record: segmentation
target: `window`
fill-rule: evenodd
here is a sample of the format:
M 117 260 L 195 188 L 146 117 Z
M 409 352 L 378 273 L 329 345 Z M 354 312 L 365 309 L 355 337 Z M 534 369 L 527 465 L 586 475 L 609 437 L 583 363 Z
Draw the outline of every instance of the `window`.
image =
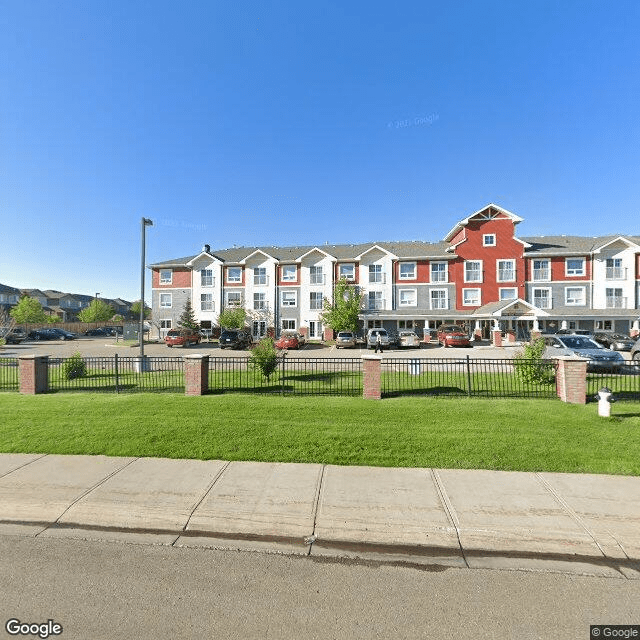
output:
M 369 291 L 368 294 L 368 310 L 379 310 L 383 309 L 383 300 L 381 291 Z
M 170 293 L 161 293 L 160 296 L 160 307 L 164 308 L 168 308 L 172 307 L 172 294 Z
M 625 308 L 625 299 L 623 296 L 623 288 L 606 288 L 606 308 Z
M 324 284 L 323 267 L 321 266 L 310 266 L 310 283 L 313 285 L 319 285 Z
M 409 330 L 414 328 L 414 321 L 412 320 L 398 320 L 398 329 L 401 330 L 405 329 Z
M 497 260 L 497 282 L 512 282 L 516 280 L 515 271 L 515 260 Z
M 171 284 L 172 282 L 172 270 L 168 269 L 162 269 L 164 270 L 160 270 L 160 273 L 159 284 Z
M 253 306 L 254 310 L 266 310 L 266 293 L 253 293 L 254 302 Z
M 322 292 L 310 292 L 310 310 L 321 310 L 323 307 L 323 297 Z
M 432 289 L 430 293 L 431 309 L 448 309 L 448 304 L 447 289 Z
M 431 274 L 431 282 L 448 282 L 447 263 L 445 262 L 433 262 L 430 264 Z
M 226 293 L 226 305 L 229 307 L 240 307 L 242 304 L 242 295 L 240 291 L 231 291 Z
M 254 282 L 254 286 L 258 286 L 267 285 L 267 275 L 265 267 L 257 267 L 253 269 Z
M 341 279 L 343 278 L 349 281 L 355 280 L 355 264 L 339 264 L 339 278 Z
M 382 265 L 375 264 L 373 265 L 369 265 L 368 269 L 369 271 L 369 283 L 383 283 Z
M 283 291 L 281 294 L 281 305 L 284 307 L 297 307 L 297 291 Z
M 565 290 L 565 301 L 566 305 L 579 306 L 585 305 L 585 287 L 567 287 Z
M 613 325 L 611 320 L 596 320 L 595 323 L 595 329 L 598 330 L 610 331 L 613 329 Z
M 585 276 L 585 262 L 584 258 L 567 258 L 565 262 L 565 271 L 567 276 Z
M 484 234 L 483 237 L 483 246 L 487 247 L 491 247 L 496 246 L 496 235 L 494 234 Z
M 200 271 L 201 275 L 201 287 L 209 287 L 214 285 L 214 281 L 213 272 L 211 269 L 204 269 Z
M 296 265 L 284 265 L 282 268 L 282 281 L 287 282 L 295 282 L 297 279 L 297 269 Z
M 548 309 L 552 308 L 551 299 L 551 289 L 545 289 L 533 288 L 533 305 L 541 309 Z
M 201 300 L 201 311 L 214 311 L 213 294 L 207 293 L 205 294 L 201 294 L 200 298 Z
M 533 260 L 533 281 L 550 281 L 550 262 L 547 258 L 543 260 Z
M 399 279 L 404 280 L 412 280 L 416 278 L 416 262 L 401 262 L 400 265 L 399 275 Z
M 464 282 L 482 282 L 482 261 L 465 261 Z
M 401 307 L 410 306 L 417 306 L 417 293 L 416 289 L 400 289 L 399 292 L 399 304 Z
M 368 329 L 375 328 L 382 328 L 383 324 L 381 320 L 368 320 L 367 323 L 367 327 Z
M 463 289 L 463 300 L 462 304 L 465 306 L 480 306 L 480 289 Z
M 294 319 L 282 319 L 281 322 L 281 326 L 282 330 L 296 330 L 296 320 Z
M 232 283 L 242 283 L 242 267 L 227 267 L 227 282 Z
M 517 298 L 517 288 L 500 288 L 499 292 L 500 296 L 500 300 L 508 300 Z
M 172 327 L 172 320 L 170 319 L 161 319 L 160 322 L 160 329 L 163 330 L 170 330 Z
M 610 258 L 606 260 L 606 279 L 611 280 L 620 280 L 625 279 L 625 276 L 621 258 Z

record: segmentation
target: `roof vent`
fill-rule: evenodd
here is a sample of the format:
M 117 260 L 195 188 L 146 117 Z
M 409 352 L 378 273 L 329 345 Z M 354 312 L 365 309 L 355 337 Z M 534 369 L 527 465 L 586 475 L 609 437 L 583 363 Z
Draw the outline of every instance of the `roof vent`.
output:
M 210 253 L 210 245 L 206 244 L 204 244 L 203 247 L 203 252 Z

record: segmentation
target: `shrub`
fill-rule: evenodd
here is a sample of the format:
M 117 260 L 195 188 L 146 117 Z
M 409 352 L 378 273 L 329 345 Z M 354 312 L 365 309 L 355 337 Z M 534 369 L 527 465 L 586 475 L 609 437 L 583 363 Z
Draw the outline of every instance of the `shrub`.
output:
M 272 374 L 276 371 L 280 360 L 272 337 L 268 336 L 258 342 L 258 343 L 252 350 L 252 354 L 248 362 L 256 369 L 260 371 L 264 378 L 268 380 Z
M 65 361 L 62 368 L 64 377 L 68 380 L 71 380 L 83 377 L 87 375 L 87 366 L 80 353 L 78 351 Z
M 514 366 L 516 375 L 522 382 L 529 383 L 551 383 L 554 379 L 555 375 L 553 363 L 543 359 L 543 355 L 545 348 L 545 344 L 544 339 L 539 338 L 525 345 L 522 351 L 518 352 L 514 358 Z

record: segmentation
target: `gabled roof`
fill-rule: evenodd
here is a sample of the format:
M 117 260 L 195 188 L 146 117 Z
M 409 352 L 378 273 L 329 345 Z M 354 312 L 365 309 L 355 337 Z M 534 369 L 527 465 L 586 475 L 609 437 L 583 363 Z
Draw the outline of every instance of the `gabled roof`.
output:
M 520 298 L 515 299 L 504 300 L 488 303 L 476 309 L 473 313 L 474 316 L 489 317 L 487 316 L 495 317 L 520 315 L 549 316 L 547 312 Z
M 485 213 L 490 209 L 494 210 L 509 219 L 515 224 L 523 221 L 523 219 L 515 214 L 493 203 L 489 203 L 489 204 L 458 222 L 447 234 L 444 239 L 447 242 L 451 240 L 460 229 L 468 225 L 470 221 L 475 218 L 482 219 L 493 219 L 494 216 L 490 213 Z
M 297 262 L 302 261 L 306 257 L 314 252 L 318 252 L 331 259 L 332 262 L 334 262 L 338 259 L 336 257 L 323 250 L 318 247 L 314 247 L 298 257 Z
M 398 256 L 394 254 L 389 250 L 382 246 L 378 244 L 374 244 L 369 247 L 364 251 L 355 257 L 356 260 L 361 260 L 363 256 L 372 251 L 377 250 L 389 255 L 393 258 L 397 259 Z
M 598 253 L 608 246 L 617 242 L 625 243 L 628 247 L 632 247 L 640 251 L 640 245 L 629 238 L 625 236 L 618 236 L 610 240 L 599 246 L 594 246 L 593 251 L 594 253 Z

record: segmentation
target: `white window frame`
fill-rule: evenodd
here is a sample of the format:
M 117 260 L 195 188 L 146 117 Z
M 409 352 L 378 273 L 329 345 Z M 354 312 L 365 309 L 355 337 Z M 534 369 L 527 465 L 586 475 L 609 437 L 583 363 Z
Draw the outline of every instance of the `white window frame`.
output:
M 227 267 L 226 272 L 226 283 L 242 283 L 242 267 L 234 266 L 230 266 L 232 267 Z M 238 270 L 238 277 L 231 277 L 232 270 Z
M 379 264 L 369 264 L 368 267 L 368 282 L 371 284 L 383 284 L 384 280 L 383 265 Z
M 496 282 L 516 282 L 516 263 L 515 259 L 498 259 L 496 262 Z M 500 267 L 501 263 L 510 263 L 511 265 L 510 270 L 512 274 L 512 278 L 507 278 L 505 279 L 500 277 L 500 271 L 506 271 L 506 269 L 501 269 Z
M 537 287 L 532 289 L 532 304 L 538 308 L 543 309 L 552 309 L 552 289 L 548 287 Z M 549 306 L 541 306 L 536 303 L 536 299 L 546 299 Z M 547 297 L 538 295 L 535 294 L 543 291 L 547 293 Z
M 415 329 L 414 320 L 410 319 L 406 319 L 408 320 L 397 320 L 397 326 L 398 330 L 411 330 Z
M 367 297 L 367 310 L 381 310 L 384 308 L 384 304 L 383 291 L 369 291 Z M 371 305 L 373 301 L 373 306 Z
M 483 283 L 483 260 L 464 260 L 464 283 Z M 467 277 L 468 274 L 467 265 L 474 263 L 479 265 L 478 273 L 480 278 L 476 280 L 469 280 Z
M 172 284 L 173 269 L 160 269 L 159 274 L 159 284 L 161 285 Z M 167 279 L 165 274 L 169 274 Z
M 172 327 L 172 319 L 160 319 L 159 323 L 160 325 L 160 330 L 170 330 Z
M 444 288 L 442 289 L 431 289 L 429 295 L 429 302 L 431 310 L 444 309 L 449 309 L 449 300 L 448 289 Z M 444 306 L 434 306 L 434 300 L 433 293 L 442 293 L 445 295 L 437 298 L 436 299 L 444 302 Z
M 377 319 L 375 320 L 368 320 L 367 323 L 367 327 L 368 329 L 377 328 L 383 328 L 383 324 L 382 320 Z
M 323 265 L 311 265 L 309 268 L 309 281 L 312 286 L 322 286 L 325 282 L 325 276 L 323 268 Z
M 483 234 L 483 247 L 495 247 L 497 243 L 497 238 L 495 233 L 490 233 L 492 234 Z
M 159 307 L 162 308 L 172 308 L 172 294 L 170 293 L 160 293 L 159 302 Z M 164 300 L 168 300 L 168 304 L 162 301 Z
M 211 287 L 215 286 L 215 277 L 212 269 L 200 269 L 201 281 L 201 287 Z
M 399 280 L 415 280 L 417 277 L 417 262 L 413 261 L 414 262 L 399 262 Z M 402 268 L 410 266 L 412 270 L 410 274 L 403 274 Z
M 481 306 L 481 295 L 482 291 L 481 288 L 462 288 L 462 306 Z M 465 295 L 469 292 L 477 292 L 477 302 L 468 302 Z
M 266 293 L 262 292 L 254 292 L 253 297 L 253 310 L 267 310 L 267 304 Z
M 417 307 L 417 289 L 399 289 L 398 294 L 398 303 L 400 307 Z M 407 294 L 407 293 L 412 295 L 412 299 L 407 302 L 403 301 L 403 294 Z
M 297 281 L 297 265 L 282 265 L 282 275 L 281 280 L 284 282 L 293 282 Z
M 267 286 L 268 282 L 267 267 L 253 267 L 253 286 Z
M 565 306 L 586 306 L 586 287 L 582 286 L 583 287 L 570 286 L 572 287 L 565 287 Z M 582 292 L 581 300 L 575 301 L 570 301 L 574 299 L 569 297 L 569 292 L 573 290 L 578 290 Z
M 201 293 L 200 298 L 200 311 L 215 311 L 215 307 L 213 295 L 212 293 Z
M 435 282 L 442 283 L 448 283 L 448 263 L 445 261 L 435 261 L 430 263 L 430 282 L 435 283 Z M 438 279 L 434 278 L 434 273 L 438 274 L 442 274 L 444 276 L 441 280 L 438 276 Z M 444 266 L 442 270 L 434 270 L 433 266 Z
M 499 290 L 499 295 L 500 301 L 507 300 L 516 300 L 518 296 L 518 292 L 517 287 L 500 287 Z M 514 295 L 511 297 L 505 297 L 503 293 L 511 291 Z
M 281 293 L 281 307 L 298 307 L 298 298 L 297 291 L 293 290 L 282 290 Z M 287 300 L 288 296 L 293 296 L 293 300 Z
M 323 297 L 322 292 L 311 291 L 309 295 L 309 306 L 310 310 L 323 310 L 323 302 L 324 298 Z M 320 301 L 318 304 L 318 300 Z
M 281 329 L 282 331 L 289 330 L 297 330 L 297 323 L 295 319 L 281 319 Z
M 242 291 L 226 291 L 225 294 L 225 302 L 227 307 L 238 308 L 242 306 Z M 238 295 L 238 301 L 236 302 L 230 300 L 230 296 L 234 296 Z
M 548 259 L 532 259 L 531 265 L 532 275 L 532 281 L 539 282 L 547 282 L 551 280 L 551 261 Z M 546 272 L 546 277 L 542 278 L 541 277 L 537 277 L 536 272 Z M 536 262 L 546 265 L 537 269 L 536 268 Z
M 345 278 L 348 281 L 355 281 L 355 263 L 344 263 L 339 265 L 339 279 Z M 349 275 L 344 274 L 342 269 L 350 271 Z
M 565 260 L 565 275 L 568 277 L 581 277 L 585 276 L 586 272 L 586 257 L 574 257 L 570 258 L 566 257 Z M 569 261 L 577 261 L 579 260 L 583 263 L 581 269 L 569 268 Z

